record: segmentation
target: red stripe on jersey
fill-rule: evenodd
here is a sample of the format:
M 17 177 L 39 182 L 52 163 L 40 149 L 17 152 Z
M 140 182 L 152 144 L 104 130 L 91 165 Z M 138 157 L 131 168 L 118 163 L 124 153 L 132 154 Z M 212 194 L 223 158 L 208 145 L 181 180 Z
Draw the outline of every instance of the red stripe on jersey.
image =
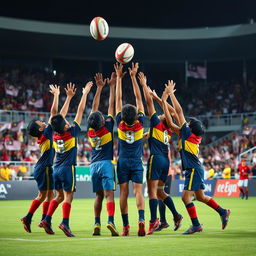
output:
M 64 134 L 59 135 L 58 133 L 54 133 L 53 139 L 54 141 L 61 140 L 66 141 L 72 138 L 73 138 L 75 137 L 70 134 L 72 133 L 66 132 L 62 133 Z
M 194 135 L 196 134 L 191 134 L 186 140 L 195 144 L 200 144 L 202 139 L 202 137 L 198 136 Z
M 101 137 L 110 132 L 104 127 L 103 127 L 97 131 L 93 130 L 95 129 L 90 128 L 88 132 L 88 136 L 92 138 L 95 137 Z
M 37 141 L 38 144 L 40 145 L 48 139 L 48 138 L 43 135 L 41 135 L 39 139 Z
M 138 131 L 142 129 L 143 129 L 143 128 L 142 124 L 138 121 L 137 121 L 132 125 L 131 126 L 127 125 L 124 121 L 120 121 L 122 122 L 120 123 L 118 128 L 122 131 Z
M 153 127 L 163 132 L 166 130 L 168 131 L 168 135 L 172 136 L 172 130 L 171 132 L 170 128 L 166 127 L 164 123 L 160 122 L 158 124 Z

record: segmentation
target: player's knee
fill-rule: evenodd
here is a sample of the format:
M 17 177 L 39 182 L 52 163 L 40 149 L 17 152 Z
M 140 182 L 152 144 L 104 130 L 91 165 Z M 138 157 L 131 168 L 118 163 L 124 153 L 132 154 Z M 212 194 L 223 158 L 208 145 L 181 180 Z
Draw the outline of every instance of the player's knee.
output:
M 41 192 L 41 190 L 38 194 L 37 198 L 35 199 L 38 200 L 39 202 L 43 202 L 45 200 L 46 196 L 46 192 Z
M 112 191 L 105 191 L 105 197 L 107 201 L 113 201 L 114 197 L 114 192 Z
M 157 190 L 157 198 L 160 200 L 164 200 L 167 196 L 167 194 L 162 190 Z

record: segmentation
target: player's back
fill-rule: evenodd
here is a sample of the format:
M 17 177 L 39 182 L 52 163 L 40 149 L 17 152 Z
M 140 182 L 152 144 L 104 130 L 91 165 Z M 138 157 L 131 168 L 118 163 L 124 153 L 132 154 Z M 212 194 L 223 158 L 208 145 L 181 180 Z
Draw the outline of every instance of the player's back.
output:
M 144 114 L 142 113 L 138 113 L 138 119 L 131 125 L 126 124 L 121 118 L 121 113 L 118 113 L 116 117 L 117 124 L 118 128 L 118 154 L 119 158 L 141 158 L 143 154 L 143 141 L 142 143 L 143 136 L 144 126 L 143 128 L 144 118 Z

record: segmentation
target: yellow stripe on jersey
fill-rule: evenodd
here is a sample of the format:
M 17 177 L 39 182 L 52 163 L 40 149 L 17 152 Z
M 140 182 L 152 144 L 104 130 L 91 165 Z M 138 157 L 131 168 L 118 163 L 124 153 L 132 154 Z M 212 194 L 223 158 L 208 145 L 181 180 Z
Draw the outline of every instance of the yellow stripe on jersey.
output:
M 75 177 L 74 176 L 74 165 L 72 165 L 72 188 L 71 192 L 75 191 L 74 190 Z
M 168 133 L 164 133 L 164 132 L 156 128 L 153 128 L 152 137 L 165 144 L 166 144 L 165 141 L 169 142 L 167 144 L 169 143 L 171 137 Z M 168 141 L 167 139 L 168 137 Z
M 137 141 L 143 138 L 143 133 L 144 129 L 143 128 L 137 131 L 127 131 L 125 132 L 121 130 L 118 127 L 118 138 L 131 144 L 135 141 Z
M 185 150 L 190 153 L 196 155 L 198 155 L 199 151 L 199 144 L 195 144 L 186 140 L 185 141 Z
M 61 144 L 56 142 L 55 140 L 53 143 L 53 147 L 57 153 L 63 153 L 68 151 L 74 147 L 76 146 L 76 138 L 74 137 L 70 139 L 65 141 L 63 141 L 63 139 Z
M 189 183 L 188 190 L 191 190 L 193 181 L 194 173 L 195 169 L 193 167 L 192 170 L 190 177 Z
M 92 147 L 101 146 L 105 145 L 106 144 L 111 141 L 112 141 L 112 136 L 111 132 L 110 132 L 106 134 L 101 137 L 95 137 L 93 138 L 89 137 L 90 142 L 92 146 Z M 100 139 L 100 144 L 98 144 L 98 143 Z M 98 138 L 99 139 L 94 139 L 94 138 Z
M 40 149 L 41 153 L 43 153 L 48 150 L 50 149 L 50 140 L 48 139 L 46 140 L 41 144 L 40 145 Z
M 182 148 L 182 139 L 179 139 L 178 142 L 178 150 L 181 150 Z

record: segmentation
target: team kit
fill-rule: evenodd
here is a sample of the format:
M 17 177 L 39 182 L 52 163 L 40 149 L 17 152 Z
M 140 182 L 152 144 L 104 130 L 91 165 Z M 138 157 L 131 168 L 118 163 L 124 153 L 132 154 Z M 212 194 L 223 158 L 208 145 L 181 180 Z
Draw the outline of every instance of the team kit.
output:
M 168 156 L 169 144 L 172 134 L 176 133 L 179 137 L 178 146 L 182 162 L 182 168 L 185 173 L 185 182 L 182 200 L 191 220 L 191 225 L 183 234 L 188 235 L 203 231 L 192 199 L 194 198 L 210 207 L 220 215 L 222 229 L 225 229 L 228 223 L 231 211 L 222 207 L 212 198 L 204 194 L 204 169 L 198 158 L 199 148 L 204 132 L 204 128 L 200 120 L 192 117 L 186 120 L 181 106 L 175 95 L 176 87 L 174 81 L 168 81 L 160 98 L 148 85 L 146 76 L 142 72 L 138 72 L 139 64 L 134 62 L 128 69 L 136 104 L 123 104 L 122 95 L 122 79 L 127 74 L 123 70 L 123 65 L 116 63 L 110 78 L 104 79 L 101 73 L 95 74 L 96 91 L 91 108 L 91 112 L 87 120 L 88 127 L 87 134 L 92 147 L 92 154 L 90 166 L 92 189 L 95 194 L 94 211 L 95 220 L 92 235 L 101 236 L 101 214 L 103 201 L 105 198 L 108 217 L 106 226 L 112 236 L 129 236 L 130 232 L 128 206 L 129 182 L 132 182 L 138 215 L 138 236 L 152 235 L 155 231 L 159 231 L 170 226 L 165 218 L 165 211 L 169 209 L 173 216 L 174 232 L 180 228 L 183 217 L 176 208 L 172 199 L 165 190 L 165 185 L 168 175 L 170 161 Z M 74 121 L 70 123 L 65 119 L 72 98 L 76 93 L 75 85 L 70 83 L 65 87 L 66 99 L 60 111 L 58 109 L 60 87 L 56 85 L 50 85 L 50 92 L 53 96 L 53 100 L 50 117 L 47 123 L 37 119 L 31 121 L 27 127 L 29 135 L 36 137 L 41 150 L 41 156 L 34 168 L 34 176 L 38 189 L 38 195 L 32 202 L 27 214 L 21 220 L 25 230 L 30 233 L 33 214 L 42 204 L 42 219 L 38 226 L 45 230 L 46 234 L 53 235 L 52 223 L 52 217 L 58 206 L 62 203 L 62 221 L 59 226 L 66 236 L 71 237 L 75 236 L 70 227 L 69 221 L 73 196 L 76 189 L 76 175 L 77 141 L 81 130 L 80 126 L 86 106 L 87 97 L 93 85 L 92 81 L 88 82 L 82 90 L 82 95 Z M 149 201 L 150 217 L 148 229 L 146 232 L 144 212 L 145 203 L 142 190 L 143 176 L 143 138 L 148 138 L 150 153 L 147 165 L 147 171 L 146 175 Z M 123 225 L 121 234 L 119 234 L 114 221 L 115 213 L 114 193 L 117 180 L 120 187 L 120 208 Z M 99 108 L 101 93 L 106 83 L 109 88 L 109 102 L 107 115 L 100 112 Z M 118 144 L 118 156 L 116 173 L 113 164 L 113 130 L 115 122 L 117 126 Z M 150 123 L 149 131 L 144 132 L 144 107 L 142 99 L 141 89 L 143 92 Z M 163 110 L 163 114 L 157 115 L 154 105 L 155 100 Z M 156 216 L 159 207 L 160 219 Z M 170 98 L 171 104 L 166 101 Z

